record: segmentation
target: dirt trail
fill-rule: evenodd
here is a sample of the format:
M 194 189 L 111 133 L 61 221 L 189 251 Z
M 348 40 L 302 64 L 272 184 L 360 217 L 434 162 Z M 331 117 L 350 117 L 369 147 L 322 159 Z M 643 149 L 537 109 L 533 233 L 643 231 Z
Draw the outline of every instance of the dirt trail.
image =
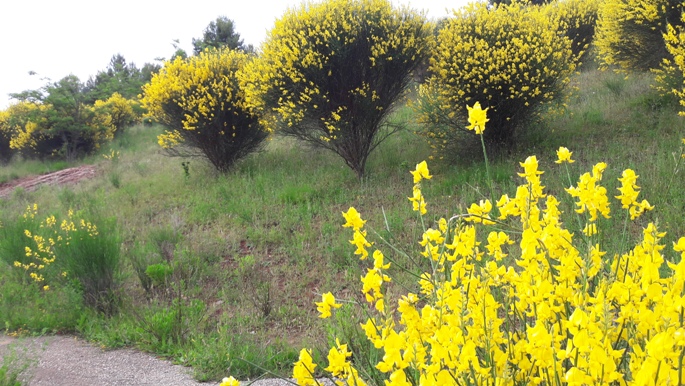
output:
M 18 365 L 25 363 L 30 365 L 22 377 L 25 385 L 76 386 L 102 385 L 107 386 L 134 386 L 153 385 L 176 386 L 214 385 L 217 383 L 201 383 L 193 380 L 190 369 L 154 357 L 154 356 L 129 349 L 123 349 L 106 351 L 70 336 L 56 336 L 16 338 L 0 335 L 0 365 L 4 356 L 9 355 L 15 358 L 11 364 Z
M 96 173 L 96 168 L 92 165 L 85 165 L 77 167 L 70 168 L 38 176 L 34 176 L 26 177 L 5 183 L 0 185 L 0 198 L 8 198 L 16 188 L 22 188 L 27 191 L 32 191 L 44 185 L 52 186 L 69 184 L 73 184 L 82 180 L 93 178 Z
M 14 338 L 0 333 L 0 367 L 5 356 L 12 357 L 11 366 L 27 364 L 29 368 L 22 373 L 22 385 L 29 386 L 218 386 L 218 382 L 201 383 L 193 379 L 191 369 L 157 358 L 153 355 L 130 349 L 105 350 L 72 336 L 50 336 Z M 269 386 L 291 386 L 294 382 L 277 379 L 262 379 L 254 382 L 243 381 L 240 385 Z M 335 386 L 328 379 L 319 379 L 321 386 Z

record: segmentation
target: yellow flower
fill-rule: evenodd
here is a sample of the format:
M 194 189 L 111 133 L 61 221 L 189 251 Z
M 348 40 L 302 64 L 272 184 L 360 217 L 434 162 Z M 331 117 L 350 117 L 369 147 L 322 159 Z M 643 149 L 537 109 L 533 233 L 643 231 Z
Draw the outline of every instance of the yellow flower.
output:
M 426 203 L 423 196 L 421 191 L 418 185 L 414 185 L 413 190 L 413 196 L 409 198 L 413 205 L 413 210 L 418 211 L 422 214 L 425 214 L 427 212 L 426 207 Z
M 685 252 L 685 237 L 681 237 L 676 244 L 676 242 L 673 243 L 673 249 L 678 252 Z
M 485 129 L 485 123 L 490 120 L 486 118 L 488 107 L 484 111 L 481 107 L 480 103 L 476 102 L 472 107 L 467 106 L 468 114 L 468 120 L 470 124 L 466 129 L 474 130 L 476 134 L 482 134 Z
M 306 349 L 301 349 L 299 356 L 299 360 L 294 364 L 293 371 L 293 377 L 297 382 L 298 385 L 303 386 L 312 386 L 319 385 L 315 378 L 314 380 L 313 374 L 315 369 L 317 365 L 313 363 L 310 351 Z
M 596 223 L 592 222 L 590 223 L 588 223 L 583 230 L 583 233 L 587 236 L 589 237 L 594 235 L 598 233 Z
M 557 151 L 558 160 L 554 162 L 560 164 L 566 162 L 571 163 L 575 162 L 575 161 L 571 159 L 572 153 L 568 148 L 564 147 L 560 147 Z
M 338 339 L 336 338 L 336 347 L 332 347 L 329 352 L 328 356 L 329 366 L 325 370 L 331 373 L 335 378 L 348 371 L 349 367 L 347 360 L 352 354 L 352 353 L 348 351 L 346 344 L 341 345 Z
M 319 317 L 323 319 L 327 318 L 331 316 L 331 308 L 340 308 L 341 304 L 336 303 L 334 295 L 330 291 L 322 295 L 322 302 L 315 302 L 317 309 L 320 313 Z
M 234 378 L 232 376 L 227 378 L 223 378 L 221 383 L 220 386 L 239 386 L 240 384 L 241 383 Z
M 365 237 L 366 233 L 365 231 L 355 230 L 353 236 L 353 240 L 348 241 L 357 247 L 357 250 L 353 253 L 356 255 L 360 255 L 360 260 L 365 260 L 368 256 L 368 252 L 365 247 L 371 247 L 371 243 L 368 242 Z
M 345 218 L 346 222 L 342 227 L 351 227 L 355 230 L 361 229 L 366 221 L 361 219 L 360 215 L 354 207 L 350 207 L 346 213 L 344 212 L 342 213 L 344 218 Z
M 414 178 L 414 184 L 418 183 L 423 179 L 429 179 L 433 177 L 429 174 L 429 172 L 426 161 L 422 161 L 422 162 L 416 165 L 416 169 L 414 171 L 410 171 Z

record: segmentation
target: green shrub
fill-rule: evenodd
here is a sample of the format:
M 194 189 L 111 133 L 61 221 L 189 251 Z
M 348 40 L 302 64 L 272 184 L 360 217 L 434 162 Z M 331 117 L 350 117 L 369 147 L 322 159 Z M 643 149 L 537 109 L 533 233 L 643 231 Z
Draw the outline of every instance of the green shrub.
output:
M 12 331 L 22 329 L 34 331 L 53 332 L 68 332 L 73 331 L 81 315 L 84 310 L 82 296 L 77 290 L 70 286 L 53 284 L 47 292 L 38 286 L 29 284 L 3 272 L 0 276 L 0 325 Z
M 117 280 L 120 258 L 120 245 L 116 222 L 112 219 L 102 219 L 96 224 L 73 215 L 70 210 L 70 215 L 60 227 L 65 234 L 64 238 L 67 242 L 56 244 L 56 252 L 58 265 L 66 272 L 66 277 L 75 280 L 83 295 L 85 304 L 94 309 L 107 315 L 113 314 L 118 309 Z
M 575 67 L 570 40 L 558 33 L 557 27 L 540 7 L 527 6 L 517 3 L 489 8 L 484 2 L 467 6 L 456 13 L 439 32 L 437 47 L 432 56 L 430 70 L 432 75 L 427 82 L 421 86 L 419 102 L 415 105 L 420 121 L 427 126 L 426 136 L 434 149 L 441 154 L 458 141 L 458 133 L 466 128 L 467 106 L 479 101 L 484 108 L 489 108 L 491 118 L 484 138 L 489 147 L 504 148 L 513 144 L 515 131 L 522 128 L 551 102 L 558 100 Z
M 245 105 L 244 94 L 237 81 L 236 74 L 250 59 L 249 55 L 242 52 L 223 49 L 207 51 L 187 59 L 177 58 L 172 62 L 167 62 L 162 70 L 155 74 L 151 82 L 144 87 L 143 106 L 148 109 L 150 116 L 170 130 L 159 136 L 159 142 L 162 147 L 177 155 L 199 155 L 209 160 L 216 169 L 225 173 L 239 160 L 259 149 L 269 133 L 260 126 L 258 115 Z
M 151 285 L 159 288 L 163 288 L 167 283 L 169 278 L 173 273 L 173 267 L 172 267 L 166 263 L 160 263 L 149 265 L 145 270 L 145 274 L 149 277 L 151 281 Z
M 282 133 L 337 153 L 360 178 L 363 174 L 368 156 L 392 130 L 381 135 L 381 129 L 389 125 L 387 119 L 395 103 L 403 94 L 411 80 L 413 70 L 418 67 L 430 51 L 431 28 L 420 15 L 406 8 L 396 9 L 387 0 L 329 0 L 319 3 L 307 3 L 286 13 L 277 23 L 263 46 L 261 55 L 240 74 L 249 104 L 265 112 L 268 125 Z
M 85 305 L 109 315 L 117 309 L 116 276 L 119 264 L 120 247 L 116 224 L 113 220 L 102 220 L 98 226 L 70 210 L 65 218 L 60 221 L 55 215 L 38 218 L 38 206 L 34 204 L 17 220 L 5 220 L 4 226 L 0 228 L 0 260 L 17 272 L 18 282 L 29 286 L 34 285 L 46 292 L 72 284 L 82 294 Z

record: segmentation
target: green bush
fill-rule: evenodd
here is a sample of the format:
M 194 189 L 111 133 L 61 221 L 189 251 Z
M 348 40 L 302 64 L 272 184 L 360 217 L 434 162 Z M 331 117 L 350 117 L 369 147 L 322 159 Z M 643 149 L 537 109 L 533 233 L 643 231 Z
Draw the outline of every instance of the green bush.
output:
M 85 304 L 94 309 L 107 315 L 113 314 L 118 309 L 117 280 L 120 258 L 120 243 L 115 221 L 111 219 L 98 221 L 98 225 L 85 220 L 80 216 L 75 217 L 70 213 L 69 218 L 65 220 L 66 224 L 61 226 L 62 230 L 67 229 L 65 238 L 68 242 L 61 243 L 56 245 L 57 263 L 69 279 L 73 279 L 82 292 Z
M 522 128 L 551 102 L 558 100 L 575 67 L 570 40 L 558 33 L 557 27 L 543 8 L 518 4 L 502 5 L 490 9 L 485 3 L 476 3 L 457 11 L 439 33 L 437 47 L 432 56 L 430 70 L 432 75 L 426 83 L 421 86 L 419 102 L 415 106 L 421 120 L 427 127 L 426 136 L 434 149 L 441 154 L 458 141 L 458 133 L 466 128 L 467 106 L 479 101 L 484 108 L 489 108 L 491 118 L 484 138 L 489 147 L 502 148 L 510 146 L 514 140 L 516 131 Z
M 284 134 L 332 151 L 342 157 L 346 163 L 360 178 L 363 174 L 368 156 L 391 131 L 381 134 L 383 128 L 389 126 L 387 118 L 395 103 L 403 94 L 412 78 L 412 73 L 427 56 L 430 50 L 431 27 L 422 16 L 406 8 L 396 9 L 387 0 L 330 0 L 319 3 L 307 3 L 286 13 L 277 23 L 263 46 L 261 55 L 240 74 L 249 104 L 265 112 L 268 125 Z

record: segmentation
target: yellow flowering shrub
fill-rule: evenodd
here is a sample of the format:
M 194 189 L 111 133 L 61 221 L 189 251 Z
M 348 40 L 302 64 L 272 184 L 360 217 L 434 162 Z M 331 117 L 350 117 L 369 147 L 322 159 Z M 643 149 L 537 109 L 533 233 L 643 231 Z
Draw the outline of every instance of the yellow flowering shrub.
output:
M 613 65 L 624 71 L 631 70 L 646 70 L 659 68 L 663 59 L 669 59 L 670 55 L 666 48 L 663 35 L 667 30 L 667 24 L 681 25 L 682 2 L 678 0 L 606 0 L 600 3 L 595 43 L 602 63 L 606 66 Z
M 415 106 L 421 122 L 427 126 L 425 134 L 436 153 L 441 153 L 458 139 L 457 133 L 465 128 L 467 113 L 466 106 L 478 101 L 494 114 L 484 138 L 489 145 L 504 146 L 513 141 L 515 131 L 522 127 L 550 102 L 558 98 L 575 67 L 570 40 L 558 32 L 557 19 L 549 17 L 545 8 L 515 3 L 489 7 L 484 3 L 473 3 L 457 11 L 439 32 L 437 48 L 433 52 L 430 69 L 432 75 L 420 89 L 420 97 Z
M 106 101 L 100 100 L 95 101 L 93 107 L 107 113 L 111 118 L 111 124 L 114 129 L 114 135 L 119 135 L 127 127 L 140 120 L 140 116 L 136 114 L 134 108 L 138 102 L 124 98 L 120 93 L 113 93 Z
M 596 24 L 598 15 L 599 0 L 560 0 L 547 3 L 541 7 L 548 15 L 558 27 L 560 31 L 572 41 L 571 48 L 574 57 L 578 63 L 582 63 L 586 60 L 589 46 L 594 37 Z
M 238 82 L 236 73 L 243 68 L 250 59 L 249 55 L 242 51 L 223 50 L 207 50 L 199 55 L 185 59 L 178 57 L 173 62 L 168 62 L 143 88 L 144 93 L 142 104 L 148 111 L 148 115 L 169 129 L 158 137 L 159 144 L 166 149 L 177 149 L 181 145 L 191 153 L 198 152 L 207 159 L 220 171 L 226 171 L 238 160 L 258 149 L 268 135 L 268 131 L 262 128 L 259 122 L 259 115 L 245 103 L 245 94 Z
M 9 140 L 8 144 L 10 149 L 14 151 L 21 150 L 25 153 L 30 152 L 30 149 L 35 149 L 41 137 L 37 132 L 39 125 L 43 126 L 45 122 L 44 115 L 46 110 L 46 106 L 37 103 L 27 102 L 19 102 L 11 105 L 0 114 L 0 129 L 3 133 L 3 136 L 7 136 Z
M 664 94 L 673 94 L 678 98 L 681 106 L 685 106 L 685 31 L 683 25 L 685 22 L 685 12 L 681 16 L 681 21 L 680 25 L 668 25 L 667 30 L 664 36 L 667 51 L 672 58 L 664 59 L 660 68 L 655 70 L 656 76 L 656 88 Z M 685 115 L 685 111 L 680 111 L 679 115 Z
M 575 208 L 565 213 L 560 199 L 545 191 L 537 158 L 531 155 L 521 164 L 521 183 L 512 197 L 506 194 L 494 203 L 485 200 L 452 217 L 440 219 L 424 231 L 419 244 L 428 270 L 417 275 L 416 291 L 401 296 L 394 305 L 386 302 L 387 283 L 393 280 L 388 271 L 394 262 L 374 246 L 366 237 L 365 221 L 353 207 L 343 214 L 345 228 L 352 228 L 354 243 L 362 260 L 373 255 L 373 264 L 362 278 L 362 292 L 368 304 L 367 318 L 359 325 L 369 342 L 382 353 L 376 363 L 365 363 L 338 339 L 327 355 L 328 366 L 323 369 L 339 385 L 367 385 L 370 366 L 384 375 L 384 385 L 683 385 L 683 361 L 685 354 L 685 236 L 672 245 L 673 257 L 665 256 L 664 233 L 651 221 L 640 233 L 640 239 L 633 248 L 608 255 L 598 219 L 613 216 L 634 220 L 653 206 L 639 196 L 638 176 L 630 169 L 623 171 L 618 192 L 611 194 L 601 184 L 607 165 L 601 161 L 567 189 Z M 298 385 L 318 385 L 316 364 L 309 350 L 303 348 L 292 372 Z M 415 205 L 423 184 L 432 177 L 424 161 L 413 170 L 414 196 L 409 198 L 421 217 L 426 213 L 426 205 Z M 325 318 L 338 303 L 330 292 L 317 305 Z M 470 117 L 474 130 L 483 129 L 488 118 L 475 106 Z M 557 151 L 557 164 L 573 163 L 571 150 L 563 147 Z M 578 222 L 585 230 L 576 234 L 569 231 L 564 221 Z M 610 194 L 619 201 L 624 214 L 612 213 Z
M 361 177 L 364 172 L 367 157 L 385 136 L 378 135 L 392 107 L 408 86 L 412 72 L 428 54 L 430 47 L 431 29 L 424 17 L 406 8 L 395 9 L 389 0 L 328 0 L 317 3 L 307 3 L 288 11 L 277 21 L 262 48 L 260 57 L 246 67 L 240 78 L 249 104 L 265 112 L 265 123 L 281 132 L 335 152 Z
M 64 117 L 69 113 L 61 110 L 50 104 L 23 101 L 12 105 L 6 110 L 0 114 L 0 131 L 10 134 L 9 148 L 20 152 L 26 157 L 34 158 L 63 157 L 68 159 L 89 153 L 112 139 L 114 134 L 114 128 L 111 117 L 107 111 L 88 105 L 81 105 L 77 111 L 77 116 Z

